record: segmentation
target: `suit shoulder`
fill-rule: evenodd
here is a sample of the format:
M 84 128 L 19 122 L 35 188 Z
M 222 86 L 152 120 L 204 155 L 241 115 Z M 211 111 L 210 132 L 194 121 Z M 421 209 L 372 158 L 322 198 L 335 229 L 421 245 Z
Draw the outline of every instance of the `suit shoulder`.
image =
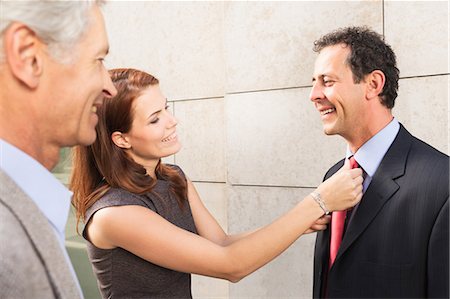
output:
M 428 161 L 434 161 L 433 165 L 434 164 L 443 164 L 440 166 L 448 168 L 449 164 L 449 156 L 443 153 L 435 148 L 429 144 L 413 136 L 412 151 L 414 158 L 423 160 Z
M 325 180 L 331 176 L 335 173 L 344 165 L 344 160 L 346 159 L 342 159 L 332 166 L 326 173 L 323 180 Z
M 433 192 L 443 194 L 443 197 L 448 198 L 450 177 L 449 173 L 450 163 L 449 156 L 441 152 L 418 138 L 414 138 L 407 160 L 406 170 L 409 174 L 414 176 L 416 180 L 420 179 L 426 182 L 432 182 L 432 184 L 421 184 L 421 186 L 426 186 L 433 189 Z

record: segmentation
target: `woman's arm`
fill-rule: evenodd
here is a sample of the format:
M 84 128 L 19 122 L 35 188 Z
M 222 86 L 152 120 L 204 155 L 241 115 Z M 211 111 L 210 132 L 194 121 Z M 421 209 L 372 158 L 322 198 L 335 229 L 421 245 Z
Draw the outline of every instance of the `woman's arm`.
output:
M 88 237 L 95 246 L 102 248 L 108 248 L 121 247 L 146 260 L 164 267 L 183 272 L 188 272 L 226 279 L 235 282 L 256 270 L 274 258 L 295 241 L 323 212 L 311 198 L 306 198 L 287 214 L 277 220 L 273 223 L 227 246 L 221 246 L 207 239 L 184 230 L 170 223 L 149 209 L 139 206 L 128 206 L 110 207 L 99 210 L 93 217 L 88 229 Z
M 196 220 L 201 228 L 199 232 L 207 237 L 200 236 L 181 229 L 167 221 L 154 212 L 146 208 L 138 206 L 129 206 L 111 207 L 100 210 L 92 217 L 87 229 L 88 237 L 94 245 L 100 248 L 108 248 L 121 247 L 148 261 L 170 269 L 221 278 L 236 282 L 272 260 L 286 249 L 319 218 L 323 215 L 323 211 L 309 194 L 291 210 L 270 224 L 235 241 L 228 245 L 223 245 L 225 234 L 217 223 L 210 229 L 204 226 L 209 224 L 210 220 L 200 219 Z M 332 184 L 328 186 L 319 186 L 318 190 L 326 200 L 329 209 L 334 210 L 340 207 L 346 208 L 355 204 L 359 201 L 362 178 L 358 179 L 357 171 L 347 171 L 347 178 L 344 174 Z M 338 203 L 328 199 L 332 193 L 341 198 Z M 336 186 L 339 190 L 332 191 Z M 202 211 L 195 216 L 206 212 Z M 214 241 L 207 239 L 211 237 Z
M 224 232 L 222 228 L 204 205 L 195 187 L 189 179 L 187 179 L 188 194 L 188 198 L 195 224 L 199 235 L 219 245 L 224 246 L 231 244 L 235 241 L 245 237 L 254 231 L 240 233 L 235 235 L 228 235 Z
M 255 230 L 240 233 L 231 235 L 226 234 L 216 220 L 210 213 L 203 203 L 195 187 L 191 181 L 187 178 L 188 192 L 188 198 L 194 220 L 199 235 L 219 245 L 225 246 L 229 245 L 238 240 L 247 236 L 255 231 Z M 330 216 L 325 216 L 320 218 L 315 222 L 312 225 L 305 233 L 310 233 L 318 230 L 322 230 L 326 228 L 326 224 L 330 221 Z

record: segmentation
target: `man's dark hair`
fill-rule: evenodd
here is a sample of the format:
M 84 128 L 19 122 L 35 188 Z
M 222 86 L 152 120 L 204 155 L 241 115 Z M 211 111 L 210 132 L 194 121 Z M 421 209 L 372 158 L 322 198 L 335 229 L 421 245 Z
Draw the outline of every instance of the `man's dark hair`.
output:
M 323 36 L 318 40 L 314 42 L 314 51 L 319 52 L 326 47 L 340 44 L 344 44 L 350 47 L 350 53 L 347 62 L 352 71 L 355 83 L 359 83 L 367 75 L 376 70 L 382 71 L 386 77 L 386 81 L 380 96 L 382 104 L 388 108 L 393 108 L 397 95 L 399 75 L 399 71 L 396 65 L 396 57 L 391 47 L 385 43 L 382 36 L 366 27 L 346 27 L 334 31 Z

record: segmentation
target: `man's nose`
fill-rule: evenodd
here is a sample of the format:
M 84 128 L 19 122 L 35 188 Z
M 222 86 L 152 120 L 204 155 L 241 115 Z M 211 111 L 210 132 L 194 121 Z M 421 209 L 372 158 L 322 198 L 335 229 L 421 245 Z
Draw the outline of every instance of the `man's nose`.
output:
M 313 84 L 310 94 L 310 101 L 315 102 L 324 98 L 324 95 L 322 90 L 318 84 L 314 83 Z

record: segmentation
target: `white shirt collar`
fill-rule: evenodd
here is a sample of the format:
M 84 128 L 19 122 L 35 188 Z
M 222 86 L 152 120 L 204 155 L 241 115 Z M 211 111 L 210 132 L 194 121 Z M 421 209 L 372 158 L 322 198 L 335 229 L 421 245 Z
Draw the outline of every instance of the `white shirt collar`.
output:
M 362 168 L 367 174 L 368 176 L 373 177 L 378 167 L 389 148 L 393 142 L 399 131 L 400 125 L 398 121 L 394 117 L 393 120 L 386 126 L 360 147 L 354 155 L 355 159 Z M 346 159 L 353 155 L 348 145 L 347 144 Z
M 36 204 L 48 220 L 57 233 L 61 243 L 64 244 L 64 233 L 70 207 L 70 201 L 72 194 L 61 182 L 56 179 L 54 175 L 38 162 L 34 159 L 19 149 L 0 138 L 0 167 Z

